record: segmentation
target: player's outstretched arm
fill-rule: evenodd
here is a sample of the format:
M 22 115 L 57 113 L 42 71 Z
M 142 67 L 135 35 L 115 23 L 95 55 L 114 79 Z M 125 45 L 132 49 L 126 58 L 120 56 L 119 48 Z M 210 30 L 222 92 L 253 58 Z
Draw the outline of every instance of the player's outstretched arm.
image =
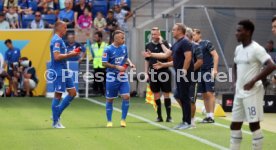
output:
M 147 51 L 142 53 L 145 58 L 150 58 L 148 57 L 159 59 L 165 59 L 169 58 L 172 54 L 172 51 L 167 51 L 163 53 L 153 53 L 149 50 L 145 50 Z
M 250 81 L 248 83 L 244 85 L 244 90 L 248 90 L 252 89 L 252 88 L 256 82 L 262 79 L 264 79 L 264 78 L 275 70 L 275 65 L 271 59 L 270 59 L 266 61 L 264 65 L 265 65 L 261 72 Z
M 161 69 L 162 68 L 166 68 L 174 66 L 173 65 L 173 61 L 168 62 L 164 63 L 162 63 L 159 61 L 156 62 L 158 63 L 153 64 L 153 68 L 157 70 Z

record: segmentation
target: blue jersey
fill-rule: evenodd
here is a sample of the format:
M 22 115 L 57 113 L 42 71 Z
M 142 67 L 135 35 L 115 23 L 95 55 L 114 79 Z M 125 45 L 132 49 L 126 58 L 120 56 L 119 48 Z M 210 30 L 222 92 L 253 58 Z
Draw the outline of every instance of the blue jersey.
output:
M 50 45 L 51 61 L 51 69 L 52 69 L 56 72 L 57 76 L 62 76 L 62 70 L 65 69 L 63 70 L 67 69 L 66 61 L 65 59 L 63 60 L 58 61 L 54 60 L 54 53 L 56 52 L 60 52 L 60 54 L 66 54 L 67 52 L 66 46 L 64 42 L 61 37 L 59 37 L 56 33 L 52 38 Z
M 113 44 L 108 46 L 107 46 L 104 51 L 104 53 L 102 57 L 102 62 L 107 62 L 111 64 L 116 65 L 123 66 L 126 62 L 128 58 L 128 56 L 127 47 L 124 45 L 117 47 L 116 48 Z M 120 71 L 114 68 L 108 68 L 106 69 L 107 73 L 110 72 L 116 73 L 116 75 Z
M 83 52 L 85 52 L 85 47 L 84 47 L 79 43 L 76 42 L 72 44 L 66 43 L 67 53 L 70 52 L 75 49 L 79 47 L 81 48 L 81 52 L 85 53 Z M 71 61 L 78 61 L 80 59 L 80 55 L 77 56 L 73 57 L 72 57 L 66 60 Z
M 201 45 L 203 56 L 203 63 L 201 69 L 205 70 L 209 70 L 209 69 L 213 68 L 213 58 L 211 54 L 211 51 L 215 50 L 215 49 L 213 45 L 210 41 L 207 40 L 203 40 L 199 42 L 200 47 Z
M 12 49 L 8 49 L 5 53 L 5 58 L 4 58 L 7 63 L 9 67 L 10 70 L 11 65 L 15 62 L 19 62 L 19 59 L 21 56 L 20 50 L 18 48 L 14 48 Z

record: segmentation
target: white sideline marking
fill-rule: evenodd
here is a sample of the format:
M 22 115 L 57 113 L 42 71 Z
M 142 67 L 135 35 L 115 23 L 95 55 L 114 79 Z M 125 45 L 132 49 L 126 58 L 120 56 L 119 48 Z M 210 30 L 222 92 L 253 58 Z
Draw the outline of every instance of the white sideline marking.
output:
M 215 123 L 217 122 L 213 123 L 213 125 L 221 127 L 226 128 L 230 130 L 230 126 L 219 123 Z M 248 131 L 244 130 L 241 130 L 242 132 L 247 134 L 252 135 L 252 133 Z M 201 120 L 204 118 L 196 117 L 195 116 L 196 120 Z
M 159 127 L 166 130 L 182 135 L 190 138 L 205 144 L 218 149 L 223 150 L 227 150 L 229 149 L 225 147 L 209 141 L 207 140 L 194 135 L 187 133 L 176 130 L 174 130 L 170 128 L 159 124 L 145 118 L 131 113 L 127 113 L 129 114 L 127 115 L 137 119 L 141 120 L 150 124 L 154 126 Z M 94 103 L 105 107 L 105 104 L 96 100 L 89 98 L 84 98 L 87 100 Z M 118 112 L 121 112 L 121 109 L 119 109 L 115 107 L 114 106 L 114 110 Z

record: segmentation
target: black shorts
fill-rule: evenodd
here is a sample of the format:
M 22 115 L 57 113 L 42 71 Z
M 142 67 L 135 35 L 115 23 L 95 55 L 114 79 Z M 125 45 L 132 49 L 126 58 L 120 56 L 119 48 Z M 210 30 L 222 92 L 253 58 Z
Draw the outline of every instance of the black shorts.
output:
M 169 69 L 161 69 L 163 70 L 155 71 L 156 73 L 154 75 L 150 75 L 149 73 L 149 75 L 150 81 L 149 79 L 150 87 L 153 93 L 156 93 L 161 91 L 166 93 L 171 92 L 171 73 Z

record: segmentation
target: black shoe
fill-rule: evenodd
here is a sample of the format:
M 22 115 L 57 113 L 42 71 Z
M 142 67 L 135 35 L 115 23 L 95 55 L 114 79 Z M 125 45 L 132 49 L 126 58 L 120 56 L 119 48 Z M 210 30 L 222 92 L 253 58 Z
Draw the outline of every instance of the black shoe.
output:
M 214 123 L 215 122 L 214 119 L 213 119 L 210 117 L 206 117 L 200 122 L 203 123 Z
M 210 117 L 209 116 L 208 123 L 215 123 L 215 120 Z
M 163 122 L 163 119 L 158 117 L 156 120 L 156 122 Z
M 173 122 L 172 118 L 171 117 L 167 117 L 166 122 Z

